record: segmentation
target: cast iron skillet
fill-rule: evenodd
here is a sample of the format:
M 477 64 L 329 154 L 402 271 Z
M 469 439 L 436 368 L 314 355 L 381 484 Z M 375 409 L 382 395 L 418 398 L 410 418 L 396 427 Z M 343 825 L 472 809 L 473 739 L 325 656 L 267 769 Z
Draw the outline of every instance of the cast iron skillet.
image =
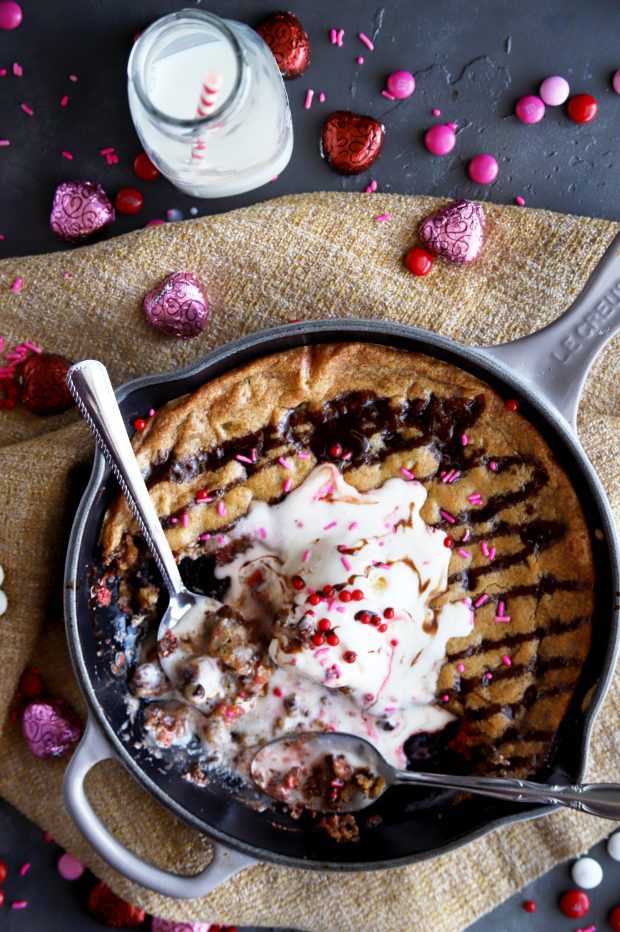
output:
M 454 803 L 452 796 L 433 798 L 415 791 L 392 789 L 375 805 L 384 820 L 375 828 L 364 827 L 358 844 L 338 844 L 324 833 L 291 823 L 270 812 L 258 813 L 240 802 L 229 790 L 214 783 L 199 789 L 128 741 L 122 689 L 98 656 L 93 631 L 89 575 L 107 502 L 117 489 L 101 454 L 97 450 L 91 478 L 75 519 L 66 564 L 65 590 L 66 630 L 74 667 L 90 710 L 85 734 L 66 771 L 64 790 L 67 809 L 96 852 L 127 878 L 172 897 L 203 896 L 241 868 L 265 860 L 289 866 L 328 870 L 364 870 L 398 866 L 447 852 L 499 826 L 550 812 L 549 807 L 517 805 L 477 798 Z M 520 396 L 521 408 L 549 442 L 577 489 L 590 525 L 597 577 L 595 618 L 592 649 L 584 667 L 575 699 L 560 734 L 547 780 L 556 783 L 582 780 L 593 720 L 609 684 L 615 661 L 618 637 L 619 548 L 609 504 L 576 435 L 575 418 L 582 387 L 592 362 L 620 325 L 620 240 L 617 236 L 577 302 L 560 318 L 536 334 L 505 345 L 481 349 L 465 347 L 444 337 L 415 328 L 385 322 L 348 319 L 307 321 L 257 333 L 215 350 L 183 370 L 137 380 L 121 388 L 116 394 L 128 426 L 146 409 L 196 389 L 206 381 L 258 357 L 307 344 L 365 341 L 416 351 L 453 363 L 486 381 L 507 397 Z M 215 857 L 205 870 L 193 877 L 181 877 L 148 864 L 122 846 L 101 822 L 84 796 L 84 778 L 92 766 L 104 758 L 117 758 L 145 789 L 174 813 L 214 840 Z

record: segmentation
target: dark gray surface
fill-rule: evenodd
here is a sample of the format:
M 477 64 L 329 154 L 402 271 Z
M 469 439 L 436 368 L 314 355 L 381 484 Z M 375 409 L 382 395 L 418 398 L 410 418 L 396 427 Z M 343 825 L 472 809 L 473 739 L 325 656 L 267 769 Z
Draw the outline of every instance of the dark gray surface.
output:
M 383 191 L 477 197 L 510 203 L 520 193 L 529 206 L 620 219 L 620 98 L 611 88 L 610 76 L 620 65 L 620 8 L 616 1 L 537 0 L 435 0 L 432 4 L 398 0 L 337 4 L 322 0 L 293 4 L 313 42 L 313 60 L 305 76 L 288 84 L 296 135 L 293 159 L 277 182 L 236 198 L 199 202 L 175 191 L 167 181 L 142 182 L 133 175 L 132 162 L 140 147 L 131 123 L 126 100 L 126 62 L 134 34 L 158 16 L 184 5 L 164 0 L 112 0 L 54 0 L 53 6 L 40 0 L 25 3 L 24 23 L 14 33 L 0 33 L 0 67 L 18 61 L 24 69 L 23 77 L 0 77 L 1 113 L 0 137 L 11 139 L 11 147 L 0 149 L 0 234 L 0 257 L 68 248 L 50 232 L 47 219 L 55 184 L 79 176 L 100 182 L 113 196 L 120 187 L 136 185 L 145 195 L 145 206 L 136 217 L 120 217 L 103 235 L 109 237 L 140 226 L 169 209 L 180 209 L 186 217 L 194 205 L 200 214 L 229 209 L 281 194 L 317 189 L 362 190 L 371 176 Z M 387 127 L 384 154 L 369 173 L 349 179 L 334 174 L 319 156 L 318 141 L 323 118 L 336 108 L 349 108 L 381 118 Z M 515 101 L 524 94 L 536 92 L 541 79 L 557 72 L 567 77 L 574 92 L 591 91 L 600 101 L 597 119 L 585 127 L 571 122 L 563 108 L 549 108 L 542 123 L 527 127 L 512 116 Z M 204 8 L 255 24 L 278 6 L 261 0 L 204 0 Z M 456 149 L 445 158 L 432 157 L 421 143 L 425 128 L 440 121 L 456 121 L 460 127 Z M 499 178 L 492 187 L 477 187 L 466 178 L 466 161 L 483 150 L 495 154 L 500 162 Z M 411 99 L 391 103 L 380 95 L 387 74 L 403 67 L 416 73 L 418 87 Z M 302 109 L 307 88 L 326 92 L 327 102 Z M 343 49 L 330 45 L 327 32 L 333 24 L 346 29 Z M 98 150 L 114 145 L 121 163 L 109 167 Z M 376 37 L 375 52 L 369 52 L 355 36 L 360 30 Z M 25 101 L 36 111 L 30 118 L 19 107 Z M 74 154 L 71 163 L 60 156 L 62 149 Z M 66 109 L 59 104 L 64 93 L 71 97 Z M 434 106 L 443 111 L 439 120 L 430 113 Z M 366 59 L 362 67 L 355 63 L 359 53 Z M 69 82 L 69 73 L 78 75 L 78 83 Z
M 620 220 L 620 97 L 611 90 L 610 76 L 620 65 L 620 8 L 616 1 L 537 0 L 436 0 L 430 5 L 401 0 L 336 4 L 321 0 L 298 2 L 292 6 L 310 33 L 314 58 L 306 76 L 288 85 L 297 140 L 291 163 L 276 183 L 227 201 L 197 201 L 180 194 L 162 179 L 149 184 L 136 178 L 130 165 L 140 148 L 128 115 L 124 72 L 133 34 L 158 16 L 182 6 L 182 2 L 76 0 L 23 0 L 25 22 L 14 33 L 0 33 L 0 69 L 18 60 L 25 75 L 0 78 L 0 137 L 11 139 L 11 147 L 0 149 L 0 257 L 68 248 L 51 234 L 47 220 L 55 184 L 78 177 L 100 181 L 112 196 L 123 186 L 137 186 L 145 196 L 145 208 L 135 217 L 120 217 L 105 234 L 107 238 L 135 228 L 173 208 L 184 216 L 226 210 L 282 194 L 318 189 L 362 191 L 371 176 L 383 191 L 478 197 L 509 204 L 520 193 L 529 205 Z M 69 885 L 54 872 L 59 850 L 43 841 L 40 831 L 2 802 L 0 806 L 0 857 L 8 861 L 11 873 L 5 885 L 6 899 L 29 899 L 27 911 L 1 910 L 0 930 L 84 932 L 102 928 L 90 920 L 82 908 L 93 878 Z M 337 107 L 381 117 L 387 128 L 383 155 L 370 172 L 347 180 L 333 173 L 318 156 L 318 137 L 324 116 Z M 562 865 L 471 927 L 470 932 L 572 931 L 581 924 L 564 918 L 556 906 L 557 895 L 571 886 L 568 868 Z M 535 92 L 541 79 L 556 72 L 566 76 L 574 92 L 591 92 L 599 101 L 599 116 L 587 127 L 572 123 L 562 108 L 549 109 L 543 123 L 525 127 L 511 114 L 517 97 Z M 604 917 L 620 900 L 620 865 L 601 855 L 606 874 L 603 885 L 591 894 L 594 907 L 580 927 L 608 928 Z M 423 131 L 434 122 L 457 121 L 460 128 L 455 152 L 442 160 L 427 153 L 422 144 Z M 279 6 L 257 0 L 205 0 L 204 8 L 255 24 Z M 467 180 L 466 161 L 480 151 L 491 151 L 500 161 L 500 177 L 492 187 L 480 188 Z M 417 90 L 411 99 L 393 104 L 379 96 L 388 72 L 403 67 L 416 73 Z M 306 112 L 302 104 L 308 87 L 326 92 L 327 102 Z M 344 49 L 330 46 L 327 30 L 333 25 L 346 29 Z M 121 163 L 109 167 L 98 151 L 105 146 L 115 146 Z M 376 51 L 368 52 L 354 36 L 360 31 L 376 35 Z M 539 903 L 536 915 L 524 913 L 521 903 L 530 897 Z M 17 869 L 26 860 L 33 865 L 26 878 L 18 878 Z M 20 110 L 21 101 L 36 110 L 32 119 Z M 60 156 L 63 148 L 75 154 L 71 163 Z M 62 94 L 71 96 L 68 108 L 59 107 Z M 431 116 L 433 106 L 442 109 L 441 118 Z M 366 59 L 361 67 L 354 62 L 359 53 Z M 78 83 L 69 82 L 69 73 L 78 74 Z

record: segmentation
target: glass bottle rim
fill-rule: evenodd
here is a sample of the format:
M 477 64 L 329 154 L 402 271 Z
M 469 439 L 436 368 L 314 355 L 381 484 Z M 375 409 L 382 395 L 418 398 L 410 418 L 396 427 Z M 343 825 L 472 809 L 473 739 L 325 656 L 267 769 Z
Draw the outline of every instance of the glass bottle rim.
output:
M 235 34 L 223 19 L 206 11 L 190 9 L 184 9 L 159 18 L 143 31 L 133 46 L 128 65 L 129 76 L 133 83 L 138 97 L 142 105 L 151 116 L 171 126 L 189 129 L 200 127 L 206 127 L 213 121 L 229 114 L 236 104 L 246 71 L 246 63 L 242 48 Z M 237 64 L 237 74 L 235 83 L 224 104 L 213 113 L 205 116 L 186 119 L 174 117 L 156 107 L 147 93 L 142 82 L 141 70 L 138 66 L 138 59 L 142 51 L 141 46 L 152 34 L 168 26 L 183 20 L 195 20 L 203 24 L 208 24 L 218 30 L 229 43 L 234 51 Z

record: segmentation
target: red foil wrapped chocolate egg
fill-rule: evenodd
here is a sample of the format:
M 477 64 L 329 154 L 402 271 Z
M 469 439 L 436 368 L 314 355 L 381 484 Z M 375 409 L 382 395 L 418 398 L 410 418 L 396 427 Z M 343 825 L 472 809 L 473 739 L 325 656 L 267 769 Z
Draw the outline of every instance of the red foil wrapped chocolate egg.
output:
M 114 221 L 115 217 L 114 208 L 105 191 L 100 185 L 92 182 L 77 180 L 62 183 L 56 188 L 50 218 L 51 229 L 58 236 L 68 241 L 73 242 L 86 238 Z
M 347 175 L 358 174 L 369 168 L 378 158 L 382 150 L 384 139 L 384 127 L 380 122 L 372 117 L 360 115 L 347 110 L 340 110 L 332 113 L 327 119 L 323 127 L 321 139 L 321 153 L 335 171 Z
M 281 74 L 285 79 L 292 79 L 303 75 L 310 62 L 311 47 L 308 35 L 295 15 L 289 12 L 278 12 L 269 16 L 255 29 L 272 51 Z
M 185 339 L 198 335 L 206 326 L 208 315 L 208 302 L 200 282 L 192 273 L 178 272 L 170 275 L 144 297 L 143 308 L 146 319 L 154 327 L 169 335 Z
M 22 718 L 22 730 L 31 751 L 38 757 L 43 759 L 59 757 L 76 745 L 81 736 L 82 732 L 81 721 L 69 703 L 63 699 L 34 700 L 25 707 Z
M 18 367 L 18 377 L 19 401 L 32 412 L 41 415 L 55 414 L 68 409 L 74 403 L 66 382 L 67 373 L 72 361 L 59 354 L 43 352 L 28 356 Z
M 88 900 L 88 911 L 95 920 L 109 927 L 116 928 L 137 928 L 144 922 L 146 914 L 144 910 L 130 904 L 119 897 L 108 887 L 103 882 L 99 882 L 90 893 Z
M 430 252 L 457 264 L 467 264 L 473 262 L 478 256 L 484 241 L 485 217 L 483 209 L 480 205 L 468 200 L 460 199 L 450 203 L 421 222 L 418 235 Z

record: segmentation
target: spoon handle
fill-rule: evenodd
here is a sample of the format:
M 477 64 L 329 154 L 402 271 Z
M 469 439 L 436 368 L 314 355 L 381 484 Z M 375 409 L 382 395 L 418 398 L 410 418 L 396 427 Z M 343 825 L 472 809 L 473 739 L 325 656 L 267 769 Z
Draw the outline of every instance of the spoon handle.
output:
M 612 784 L 583 784 L 563 786 L 540 784 L 522 779 L 467 776 L 454 776 L 398 770 L 395 782 L 434 786 L 462 791 L 517 802 L 537 803 L 564 806 L 605 818 L 620 821 L 620 785 Z
M 171 595 L 180 595 L 185 589 L 178 568 L 138 465 L 106 368 L 101 362 L 94 360 L 84 360 L 72 366 L 67 374 L 67 384 L 99 447 L 112 469 L 137 521 Z

